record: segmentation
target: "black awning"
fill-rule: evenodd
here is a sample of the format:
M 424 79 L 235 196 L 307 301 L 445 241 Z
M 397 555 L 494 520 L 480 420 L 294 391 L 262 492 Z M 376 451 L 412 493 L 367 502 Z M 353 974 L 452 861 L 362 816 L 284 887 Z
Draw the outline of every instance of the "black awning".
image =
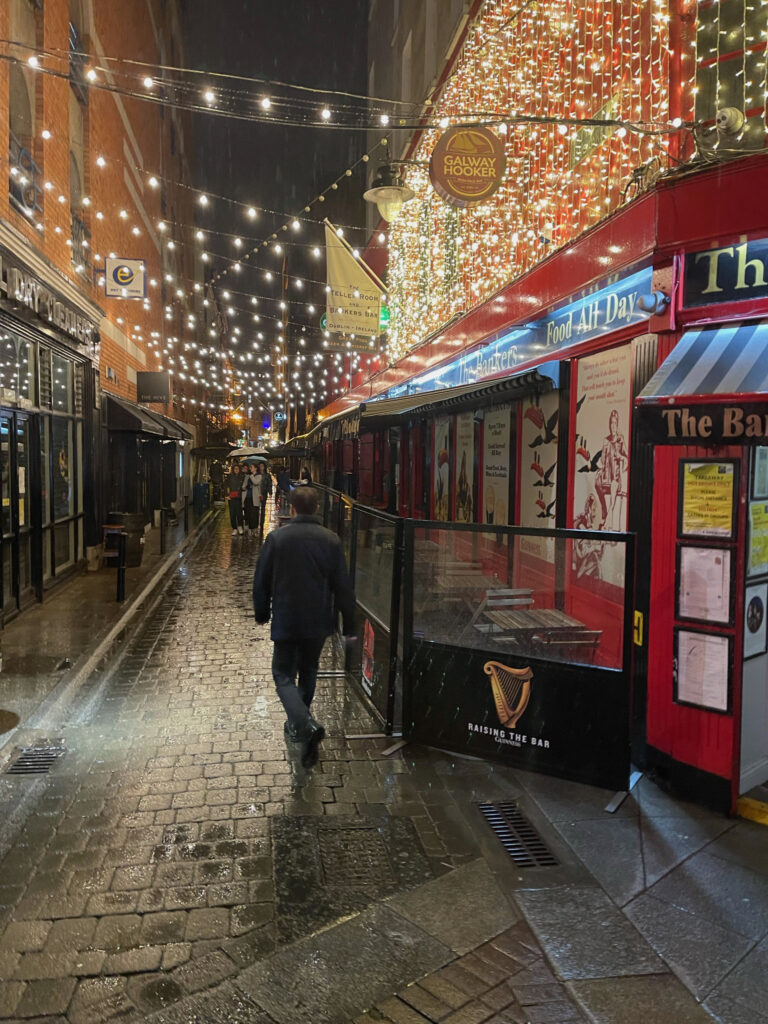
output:
M 560 362 L 549 362 L 536 368 L 484 383 L 472 383 L 429 393 L 420 393 L 367 403 L 361 407 L 360 432 L 372 431 L 448 410 L 454 413 L 477 408 L 485 408 L 533 393 L 541 393 L 559 387 Z
M 165 427 L 150 412 L 137 404 L 110 394 L 105 394 L 107 409 L 107 426 L 110 431 L 140 433 L 162 438 L 166 436 Z
M 138 404 L 110 394 L 104 394 L 107 401 L 107 426 L 110 431 L 140 433 L 169 440 L 191 440 L 194 434 L 184 425 L 162 414 L 149 410 Z

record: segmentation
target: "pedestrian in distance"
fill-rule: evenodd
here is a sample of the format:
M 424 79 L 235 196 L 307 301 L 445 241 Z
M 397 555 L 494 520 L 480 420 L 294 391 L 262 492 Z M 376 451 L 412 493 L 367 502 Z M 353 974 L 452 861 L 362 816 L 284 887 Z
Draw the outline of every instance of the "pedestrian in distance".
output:
M 228 497 L 228 505 L 230 521 L 232 528 L 232 537 L 243 533 L 242 492 L 242 476 L 239 466 L 235 461 L 226 479 L 226 489 Z
M 268 533 L 257 563 L 253 585 L 254 614 L 257 622 L 263 624 L 271 620 L 271 638 L 273 642 L 272 671 L 276 689 L 286 713 L 285 734 L 288 741 L 301 743 L 301 761 L 305 768 L 317 762 L 319 744 L 325 734 L 324 728 L 311 715 L 311 706 L 315 691 L 320 655 L 326 638 L 336 631 L 340 612 L 344 637 L 352 638 L 354 632 L 355 598 L 345 562 L 341 541 L 316 518 L 320 495 L 313 487 L 294 488 L 290 496 L 294 514 L 285 528 Z
M 305 465 L 301 472 L 300 478 L 302 483 L 311 485 L 312 481 L 311 474 L 309 468 Z
M 246 534 L 258 531 L 259 520 L 258 522 L 260 503 L 260 481 L 257 481 L 255 467 L 249 464 L 244 470 L 242 484 L 243 511 L 245 522 Z
M 290 496 L 293 489 L 293 483 L 286 467 L 280 467 L 277 472 L 277 481 L 276 504 L 278 508 L 278 515 L 287 516 L 290 500 Z
M 263 535 L 268 508 L 269 497 L 272 495 L 273 487 L 272 476 L 266 464 L 261 467 L 260 502 L 260 513 L 259 528 L 260 536 Z

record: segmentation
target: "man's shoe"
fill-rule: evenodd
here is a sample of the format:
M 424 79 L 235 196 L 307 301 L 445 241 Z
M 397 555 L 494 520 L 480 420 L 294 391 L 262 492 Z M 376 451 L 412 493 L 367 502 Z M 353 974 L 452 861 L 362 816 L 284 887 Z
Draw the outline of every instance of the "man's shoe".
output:
M 232 530 L 232 536 L 234 536 L 238 535 L 238 531 L 236 527 L 235 529 Z
M 284 735 L 287 741 L 295 743 L 300 741 L 300 735 L 293 724 L 287 720 L 284 724 Z
M 241 535 L 242 535 L 244 531 L 242 526 L 239 526 L 237 532 Z
M 308 727 L 302 742 L 301 762 L 303 767 L 308 768 L 313 766 L 317 763 L 318 757 L 318 747 L 325 735 L 325 730 L 320 724 L 310 717 Z

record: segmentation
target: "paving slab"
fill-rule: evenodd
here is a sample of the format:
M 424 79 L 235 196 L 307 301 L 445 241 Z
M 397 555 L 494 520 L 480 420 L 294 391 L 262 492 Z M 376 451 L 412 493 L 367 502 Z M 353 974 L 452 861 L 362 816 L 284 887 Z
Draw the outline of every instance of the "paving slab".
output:
M 388 905 L 395 911 L 458 954 L 466 953 L 507 929 L 520 920 L 520 914 L 503 893 L 485 862 L 477 860 L 411 892 L 390 899 Z
M 621 978 L 587 981 L 575 981 L 569 987 L 587 1011 L 593 1024 L 712 1024 L 711 1017 L 695 1000 L 680 982 L 670 974 L 641 977 Z
M 719 1000 L 727 1000 L 735 1004 L 748 1007 L 754 1015 L 754 1020 L 768 1020 L 768 986 L 765 981 L 768 977 L 768 938 L 764 940 L 748 953 L 726 978 L 720 982 L 711 996 L 712 1004 Z
M 336 1024 L 363 1012 L 403 984 L 409 976 L 414 980 L 451 961 L 454 956 L 450 949 L 389 908 L 380 906 L 365 911 L 345 924 L 298 942 L 269 960 L 241 972 L 235 983 L 280 1024 Z
M 565 979 L 613 977 L 625 975 L 658 973 L 664 970 L 663 962 L 601 889 L 576 886 L 563 886 L 555 889 L 518 891 L 516 898 L 526 917 L 560 976 Z
M 639 931 L 676 975 L 699 1000 L 703 1000 L 718 984 L 747 954 L 755 945 L 754 940 L 717 926 L 690 913 L 648 895 L 642 895 L 625 908 L 628 917 Z
M 723 860 L 704 850 L 679 866 L 649 889 L 649 894 L 725 929 L 757 939 L 761 938 L 768 933 L 768 878 L 732 862 L 725 865 Z

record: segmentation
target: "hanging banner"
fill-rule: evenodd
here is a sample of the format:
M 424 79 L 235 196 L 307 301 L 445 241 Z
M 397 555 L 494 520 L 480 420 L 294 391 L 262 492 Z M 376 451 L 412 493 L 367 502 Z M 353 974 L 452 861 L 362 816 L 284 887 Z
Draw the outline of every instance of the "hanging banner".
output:
M 503 178 L 506 166 L 505 143 L 488 128 L 459 126 L 448 130 L 442 134 L 432 154 L 429 167 L 430 179 L 435 190 L 448 204 L 459 208 L 470 207 L 484 201 L 497 191 Z
M 511 454 L 510 441 L 511 419 L 511 408 L 508 404 L 490 409 L 486 412 L 484 420 L 483 493 L 484 514 L 483 521 L 488 524 L 509 525 L 508 504 L 510 482 Z
M 450 494 L 450 420 L 448 416 L 437 418 L 434 423 L 433 472 L 433 519 L 437 521 L 448 521 L 450 510 L 449 504 Z
M 626 531 L 628 508 L 629 433 L 631 400 L 631 345 L 625 345 L 578 361 L 573 501 L 573 528 L 587 530 Z M 600 579 L 616 585 L 623 585 L 624 567 L 624 551 L 596 541 L 585 541 L 574 545 L 574 569 L 577 577 Z
M 455 518 L 457 522 L 474 522 L 475 497 L 474 492 L 474 416 L 472 412 L 456 415 L 456 437 L 455 490 L 454 502 Z
M 380 332 L 381 302 L 382 291 L 366 271 L 360 260 L 356 259 L 349 248 L 330 223 L 325 221 L 328 294 L 327 299 L 326 324 L 328 331 L 356 335 L 355 339 L 366 348 L 372 337 L 377 338 Z
M 139 259 L 129 259 L 106 257 L 105 262 L 105 295 L 111 297 L 137 299 L 146 297 L 146 271 L 144 261 Z

